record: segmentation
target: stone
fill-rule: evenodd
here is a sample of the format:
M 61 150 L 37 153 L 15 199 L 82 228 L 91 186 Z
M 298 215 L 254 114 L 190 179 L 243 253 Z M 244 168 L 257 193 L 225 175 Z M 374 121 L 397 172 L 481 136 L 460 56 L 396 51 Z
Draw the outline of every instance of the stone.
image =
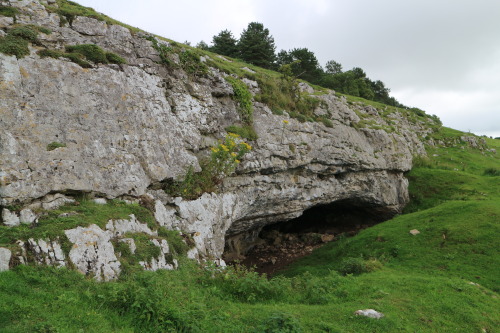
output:
M 20 215 L 19 217 L 20 223 L 27 224 L 32 224 L 37 222 L 37 215 L 30 209 L 24 209 L 20 211 Z
M 78 16 L 73 20 L 71 27 L 76 31 L 80 33 L 85 35 L 96 36 L 102 36 L 106 35 L 107 25 L 104 21 L 100 21 L 96 19 L 88 17 Z
M 384 315 L 384 314 L 373 309 L 366 309 L 364 310 L 359 310 L 355 311 L 355 315 L 365 316 L 370 318 L 379 319 L 385 316 Z
M 335 238 L 336 237 L 332 234 L 324 234 L 322 235 L 321 236 L 321 241 L 324 243 L 330 242 L 334 240 Z
M 80 272 L 86 275 L 93 275 L 97 281 L 108 281 L 117 279 L 121 271 L 120 267 L 121 265 L 114 252 L 114 248 L 111 242 L 111 236 L 109 232 L 105 232 L 96 225 L 93 224 L 86 228 L 80 227 L 64 231 L 66 235 L 73 246 L 69 253 L 69 257 L 71 261 Z
M 3 208 L 2 211 L 2 220 L 4 225 L 11 227 L 19 226 L 20 224 L 20 219 L 18 215 L 14 212 L 12 212 L 9 210 L 5 208 Z
M 5 16 L 0 16 L 0 28 L 4 28 L 9 27 L 9 26 L 14 24 L 14 18 Z
M 177 211 L 173 208 L 169 207 L 169 208 L 165 207 L 161 201 L 156 199 L 155 204 L 155 213 L 154 211 L 155 220 L 160 224 L 158 225 L 163 226 L 169 229 L 173 229 L 177 226 L 178 222 L 176 215 Z
M 416 235 L 420 234 L 420 231 L 416 229 L 413 229 L 408 232 L 412 235 Z
M 314 89 L 308 84 L 304 82 L 300 82 L 299 85 L 299 89 L 303 92 L 311 94 L 314 93 Z
M 10 269 L 9 268 L 10 261 L 12 254 L 10 250 L 6 248 L 0 247 L 0 272 L 6 271 Z
M 131 214 L 129 220 L 123 219 L 113 220 L 109 220 L 105 227 L 108 232 L 109 230 L 114 237 L 121 236 L 129 232 L 134 233 L 144 233 L 152 236 L 157 235 L 157 231 L 153 231 L 144 223 L 142 223 L 136 219 L 135 215 Z
M 107 204 L 107 200 L 103 198 L 96 198 L 92 201 L 94 201 L 94 203 L 98 204 L 103 205 Z
M 31 237 L 27 242 L 22 245 L 27 247 L 24 249 L 27 250 L 31 253 L 33 257 L 35 262 L 40 265 L 54 265 L 59 267 L 66 266 L 66 258 L 61 248 L 60 244 L 56 241 L 48 241 L 41 239 L 35 240 Z M 24 256 L 26 257 L 26 252 L 24 252 Z
M 154 271 L 159 269 L 163 269 L 170 270 L 177 269 L 178 263 L 176 259 L 172 259 L 172 261 L 168 263 L 166 256 L 170 253 L 168 244 L 166 240 L 162 240 L 160 241 L 156 239 L 152 239 L 151 242 L 162 250 L 160 254 L 157 258 L 151 258 L 150 261 L 139 261 L 139 263 L 145 270 Z

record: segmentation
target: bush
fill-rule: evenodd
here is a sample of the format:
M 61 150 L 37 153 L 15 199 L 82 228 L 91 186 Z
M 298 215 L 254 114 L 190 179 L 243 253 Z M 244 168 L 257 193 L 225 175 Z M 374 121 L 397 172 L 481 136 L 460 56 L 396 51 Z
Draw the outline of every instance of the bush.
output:
M 13 36 L 19 37 L 30 42 L 36 42 L 38 33 L 30 28 L 26 26 L 20 26 L 9 30 L 8 35 Z
M 56 142 L 52 142 L 48 144 L 46 148 L 48 150 L 46 151 L 51 151 L 57 149 L 57 148 L 66 147 L 66 144 L 64 143 Z
M 356 275 L 364 273 L 369 272 L 369 271 L 365 262 L 362 258 L 354 258 L 351 257 L 343 259 L 338 270 L 341 274 L 345 275 L 350 274 L 354 274 Z
M 5 16 L 15 18 L 16 14 L 19 14 L 19 10 L 17 8 L 11 7 L 0 6 L 0 16 Z
M 21 38 L 14 36 L 8 35 L 0 39 L 0 52 L 9 55 L 15 55 L 18 59 L 23 57 L 29 54 L 28 41 Z
M 205 76 L 208 72 L 208 68 L 205 64 L 200 61 L 200 55 L 196 52 L 188 49 L 180 52 L 179 57 L 182 68 L 189 74 L 197 76 Z
M 225 78 L 231 85 L 233 89 L 235 98 L 239 105 L 239 109 L 242 120 L 246 125 L 253 125 L 253 112 L 252 95 L 245 84 L 240 80 L 230 76 Z
M 500 176 L 500 169 L 492 168 L 486 168 L 483 174 L 486 176 Z
M 95 63 L 101 63 L 105 64 L 109 63 L 104 50 L 98 46 L 94 44 L 82 44 L 78 45 L 66 46 L 66 51 L 69 53 L 77 53 L 83 55 L 86 59 Z
M 114 64 L 125 64 L 126 62 L 127 61 L 123 58 L 114 53 L 110 52 L 106 52 L 105 55 L 108 62 Z
M 303 332 L 299 322 L 294 317 L 289 314 L 281 312 L 277 312 L 270 315 L 264 322 L 262 326 L 262 332 L 269 333 L 298 333 Z
M 195 199 L 199 197 L 204 193 L 216 192 L 217 186 L 222 183 L 223 179 L 233 173 L 243 156 L 251 150 L 251 146 L 242 140 L 237 134 L 229 133 L 224 140 L 216 146 L 211 148 L 210 158 L 202 161 L 200 164 L 201 168 L 201 172 L 195 172 L 193 166 L 189 167 L 183 180 L 179 181 L 174 181 L 166 185 L 165 191 L 173 196 L 179 196 L 188 199 Z
M 248 125 L 243 127 L 235 126 L 229 126 L 225 128 L 227 132 L 236 134 L 242 137 L 251 141 L 255 141 L 258 137 L 253 126 Z

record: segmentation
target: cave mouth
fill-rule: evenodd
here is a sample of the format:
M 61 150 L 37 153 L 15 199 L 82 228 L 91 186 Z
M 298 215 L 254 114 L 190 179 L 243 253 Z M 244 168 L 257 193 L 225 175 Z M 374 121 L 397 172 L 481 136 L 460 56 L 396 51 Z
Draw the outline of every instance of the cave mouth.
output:
M 315 249 L 340 238 L 352 236 L 365 229 L 388 219 L 388 217 L 380 207 L 375 207 L 351 200 L 342 200 L 327 204 L 315 206 L 304 211 L 302 215 L 296 218 L 271 224 L 257 230 L 253 229 L 248 232 L 227 238 L 225 250 L 223 257 L 229 264 L 237 263 L 254 268 L 257 272 L 271 275 L 277 271 L 282 269 L 294 261 L 309 254 Z

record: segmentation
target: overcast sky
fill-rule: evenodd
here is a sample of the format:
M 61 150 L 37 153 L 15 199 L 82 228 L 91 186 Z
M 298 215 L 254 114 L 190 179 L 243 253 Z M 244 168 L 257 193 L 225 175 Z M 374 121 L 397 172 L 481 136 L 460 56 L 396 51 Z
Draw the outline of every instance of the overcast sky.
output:
M 80 4 L 91 7 L 125 23 L 179 42 L 189 41 L 193 46 L 202 40 L 210 44 L 213 36 L 225 29 L 231 30 L 237 39 L 250 22 L 262 22 L 275 40 L 277 51 L 305 47 L 314 52 L 323 67 L 328 60 L 340 62 L 345 70 L 360 66 L 372 80 L 382 80 L 401 103 L 423 109 L 428 113 L 439 115 L 445 126 L 482 135 L 500 137 L 500 0 L 494 0 L 253 0 L 185 0 L 181 1 L 155 0 L 75 0 Z

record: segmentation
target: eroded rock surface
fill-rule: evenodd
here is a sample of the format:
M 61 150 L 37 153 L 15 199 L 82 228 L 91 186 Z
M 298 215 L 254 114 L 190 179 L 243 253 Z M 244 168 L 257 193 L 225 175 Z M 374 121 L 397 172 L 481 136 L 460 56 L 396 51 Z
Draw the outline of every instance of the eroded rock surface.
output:
M 138 197 L 147 194 L 155 199 L 156 217 L 160 225 L 192 233 L 199 256 L 221 256 L 225 237 L 260 228 L 268 224 L 297 217 L 310 207 L 347 199 L 378 208 L 381 214 L 392 216 L 408 202 L 407 181 L 402 174 L 411 168 L 412 155 L 425 153 L 419 137 L 429 131 L 425 124 L 410 121 L 396 112 L 384 118 L 374 107 L 352 104 L 332 92 L 318 97 L 322 101 L 315 113 L 328 118 L 333 126 L 310 122 L 303 123 L 285 116 L 274 115 L 266 105 L 254 101 L 254 128 L 259 136 L 233 176 L 226 179 L 217 194 L 211 193 L 191 201 L 170 197 L 157 188 L 163 180 L 181 178 L 191 164 L 198 171 L 199 160 L 213 143 L 225 135 L 225 127 L 239 123 L 240 117 L 231 86 L 223 78 L 227 75 L 212 67 L 206 77 L 198 78 L 190 76 L 178 67 L 168 69 L 160 63 L 160 56 L 143 34 L 132 34 L 124 27 L 107 24 L 92 18 L 76 17 L 71 25 L 61 24 L 58 15 L 48 12 L 37 0 L 7 1 L 22 11 L 17 20 L 17 24 L 34 24 L 51 28 L 52 34 L 40 34 L 40 47 L 62 49 L 66 45 L 93 43 L 128 60 L 124 65 L 97 65 L 86 69 L 65 59 L 40 58 L 32 45 L 30 55 L 20 59 L 0 53 L 0 180 L 0 206 L 18 205 L 26 206 L 64 200 L 64 193 L 89 192 L 109 199 L 123 196 Z M 66 232 L 78 246 L 70 251 L 70 258 L 87 258 L 74 262 L 81 271 L 89 272 L 88 262 L 97 261 L 96 252 L 109 251 L 109 256 L 91 272 L 105 278 L 114 278 L 119 270 L 119 263 L 111 248 L 110 237 L 105 231 L 89 227 Z M 359 125 L 364 114 L 372 117 L 377 126 L 363 128 Z M 253 93 L 259 93 L 258 82 L 246 80 Z M 9 211 L 2 223 L 18 224 Z M 0 29 L 6 29 L 12 24 L 3 19 Z M 57 149 L 47 149 L 50 143 L 61 143 Z M 304 92 L 310 92 L 310 87 L 303 85 Z M 389 124 L 396 130 L 386 130 Z

